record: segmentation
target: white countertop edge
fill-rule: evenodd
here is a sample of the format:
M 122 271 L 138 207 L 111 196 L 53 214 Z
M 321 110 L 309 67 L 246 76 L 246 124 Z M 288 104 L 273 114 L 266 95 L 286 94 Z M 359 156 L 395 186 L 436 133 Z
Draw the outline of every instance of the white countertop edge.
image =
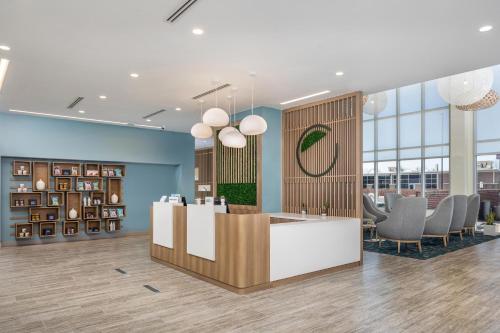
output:
M 307 215 L 288 213 L 278 212 L 280 213 L 269 213 L 270 217 L 278 218 L 291 219 L 298 220 L 293 222 L 287 222 L 272 224 L 274 226 L 285 225 L 293 223 L 297 223 L 326 222 L 354 222 L 359 223 L 362 221 L 358 218 L 347 217 L 331 216 Z

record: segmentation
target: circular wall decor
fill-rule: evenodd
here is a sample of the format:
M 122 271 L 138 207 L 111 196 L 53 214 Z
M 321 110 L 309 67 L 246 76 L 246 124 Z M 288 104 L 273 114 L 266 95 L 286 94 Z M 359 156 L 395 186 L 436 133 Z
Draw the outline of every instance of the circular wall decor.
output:
M 301 170 L 307 175 L 311 177 L 319 177 L 323 176 L 332 170 L 336 163 L 338 156 L 338 143 L 334 144 L 333 154 L 332 161 L 328 162 L 328 164 L 324 170 L 319 172 L 315 172 L 308 170 L 304 165 L 301 159 L 301 155 L 325 137 L 332 130 L 329 126 L 322 124 L 315 124 L 305 129 L 299 138 L 296 148 L 296 156 L 297 162 Z

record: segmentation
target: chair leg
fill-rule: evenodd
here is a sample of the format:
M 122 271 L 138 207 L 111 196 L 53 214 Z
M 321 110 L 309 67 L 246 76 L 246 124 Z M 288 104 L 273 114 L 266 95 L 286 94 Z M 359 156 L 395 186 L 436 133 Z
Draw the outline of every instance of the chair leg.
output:
M 418 249 L 421 254 L 422 252 L 422 248 L 421 241 L 418 241 L 417 244 Z
M 397 246 L 398 254 L 400 254 L 400 243 L 401 242 L 397 241 Z
M 447 238 L 445 235 L 443 238 L 444 247 L 447 247 Z
M 460 238 L 462 241 L 463 239 L 462 231 L 459 232 Z
M 471 228 L 471 232 L 474 239 L 475 237 L 475 227 Z

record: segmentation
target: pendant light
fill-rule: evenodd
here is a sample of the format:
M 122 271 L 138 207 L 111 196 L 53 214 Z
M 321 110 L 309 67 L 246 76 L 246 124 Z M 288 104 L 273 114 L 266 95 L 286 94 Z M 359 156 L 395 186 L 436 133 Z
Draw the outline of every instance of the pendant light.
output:
M 232 130 L 231 130 L 226 133 L 221 141 L 224 146 L 232 148 L 236 148 L 240 149 L 245 147 L 247 142 L 246 137 L 240 133 L 240 132 L 237 128 L 231 127 L 234 129 Z M 233 122 L 237 121 L 236 120 L 235 118 L 236 112 L 236 96 L 234 92 L 233 97 Z
M 254 114 L 254 101 L 255 79 L 255 73 L 251 72 L 250 75 L 252 78 L 252 85 L 251 108 L 251 115 L 246 116 L 240 123 L 240 130 L 242 134 L 247 135 L 259 135 L 265 133 L 267 129 L 267 123 L 263 117 Z
M 368 114 L 373 115 L 380 113 L 385 110 L 385 109 L 387 105 L 387 95 L 385 91 L 381 92 L 369 95 L 365 98 L 363 98 L 364 105 L 363 106 L 364 113 Z
M 211 127 L 207 125 L 202 122 L 197 122 L 191 129 L 191 135 L 194 137 L 198 139 L 206 139 L 212 137 L 213 133 Z M 200 100 L 200 118 L 202 118 L 203 104 L 203 100 Z
M 227 113 L 223 109 L 218 107 L 218 90 L 216 86 L 215 91 L 215 107 L 208 109 L 203 115 L 203 123 L 209 126 L 216 127 L 221 127 L 226 126 L 229 122 L 229 117 Z M 216 84 L 218 82 L 213 82 Z
M 493 72 L 491 68 L 485 68 L 468 72 L 447 77 L 438 80 L 438 91 L 440 96 L 448 103 L 454 105 L 470 105 L 480 101 L 491 91 L 494 78 Z
M 231 126 L 231 99 L 235 99 L 236 98 L 232 96 L 228 96 L 229 106 L 228 110 L 229 112 L 229 117 L 230 123 L 229 121 L 229 126 L 225 127 L 219 132 L 218 137 L 222 143 L 225 136 L 225 135 L 233 131 L 237 131 L 237 129 L 236 128 Z M 232 111 L 235 112 L 235 110 Z

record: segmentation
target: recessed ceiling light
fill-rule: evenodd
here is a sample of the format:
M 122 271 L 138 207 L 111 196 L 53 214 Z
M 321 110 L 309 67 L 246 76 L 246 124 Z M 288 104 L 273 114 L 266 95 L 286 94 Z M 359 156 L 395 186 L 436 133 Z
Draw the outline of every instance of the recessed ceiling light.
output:
M 146 119 L 147 122 L 151 122 L 151 119 L 147 118 L 149 119 Z
M 0 90 L 1 92 L 2 88 L 6 75 L 9 63 L 9 60 L 4 58 L 3 58 L 1 59 L 0 60 Z
M 329 93 L 331 92 L 328 90 L 324 90 L 326 91 L 323 91 L 305 96 L 297 98 L 283 102 L 279 103 L 282 105 L 284 105 L 299 101 L 317 96 Z
M 86 111 L 82 110 L 77 111 L 81 114 L 85 114 L 85 112 Z
M 192 33 L 195 35 L 202 35 L 204 34 L 204 30 L 200 28 L 193 28 Z
M 0 50 L 6 51 L 10 51 L 10 47 L 6 45 L 0 45 Z
M 183 110 L 179 107 L 176 107 L 175 109 L 176 111 L 180 111 Z
M 99 98 L 103 100 L 108 98 L 107 97 L 106 95 L 105 95 L 100 95 Z
M 479 28 L 480 33 L 481 32 L 487 32 L 493 29 L 494 28 L 490 25 L 486 25 Z
M 140 75 L 136 73 L 132 73 L 131 72 L 130 77 L 134 78 L 138 78 L 139 76 Z
M 337 77 L 338 76 L 343 76 L 344 74 L 344 72 L 340 71 L 339 71 L 335 73 Z

